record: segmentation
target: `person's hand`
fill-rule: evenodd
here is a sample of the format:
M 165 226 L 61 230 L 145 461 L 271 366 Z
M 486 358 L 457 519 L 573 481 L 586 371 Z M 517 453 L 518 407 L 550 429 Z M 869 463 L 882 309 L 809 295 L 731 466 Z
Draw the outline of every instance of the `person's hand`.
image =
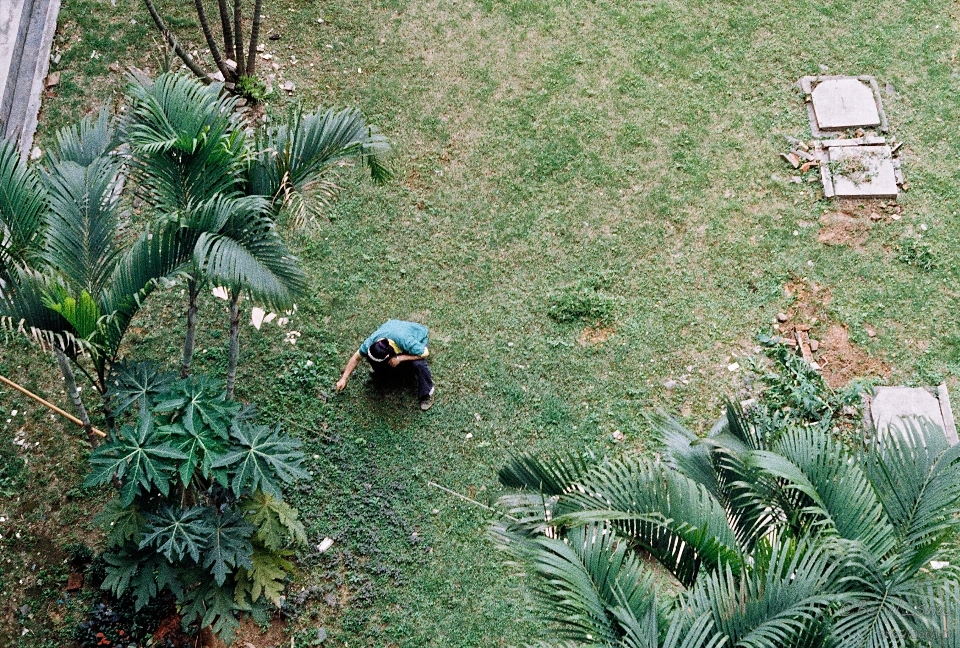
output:
M 347 379 L 346 378 L 342 378 L 337 381 L 335 385 L 336 391 L 340 392 L 341 391 L 345 388 L 347 383 Z
M 388 361 L 389 366 L 394 368 L 398 366 L 401 362 L 401 360 L 399 356 L 392 356 Z

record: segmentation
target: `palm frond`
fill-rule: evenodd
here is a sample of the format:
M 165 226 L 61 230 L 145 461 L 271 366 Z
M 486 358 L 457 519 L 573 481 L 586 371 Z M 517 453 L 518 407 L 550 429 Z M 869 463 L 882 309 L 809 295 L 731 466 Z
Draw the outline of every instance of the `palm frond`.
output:
M 59 313 L 47 306 L 47 299 L 55 283 L 52 278 L 38 271 L 25 267 L 15 267 L 0 291 L 0 328 L 8 332 L 23 335 L 39 344 L 43 349 L 59 348 L 67 352 L 68 356 L 75 357 L 79 351 L 86 346 L 86 342 L 75 335 L 71 324 Z
M 872 447 L 865 458 L 866 473 L 896 533 L 902 549 L 901 566 L 916 571 L 934 556 L 945 536 L 957 533 L 956 517 L 960 514 L 960 446 L 950 446 L 941 427 L 927 421 L 904 421 L 902 429 L 892 429 Z
M 50 210 L 47 217 L 47 246 L 45 252 L 46 263 L 57 270 L 77 291 L 86 290 L 92 294 L 99 294 L 113 271 L 120 251 L 117 245 L 119 194 L 116 190 L 122 163 L 121 158 L 114 156 L 104 156 L 93 159 L 86 167 L 73 161 L 51 159 L 52 165 L 45 175 L 50 197 Z
M 14 266 L 28 264 L 36 260 L 43 246 L 44 216 L 48 209 L 48 199 L 45 188 L 38 174 L 33 171 L 20 156 L 16 143 L 0 138 L 0 282 L 6 282 L 15 271 Z
M 127 89 L 133 102 L 123 127 L 123 138 L 130 144 L 133 166 L 151 204 L 168 209 L 176 209 L 207 200 L 218 194 L 230 195 L 238 191 L 239 173 L 245 163 L 246 149 L 245 135 L 233 115 L 236 98 L 221 96 L 217 85 L 205 86 L 195 79 L 184 75 L 168 73 L 159 76 L 154 82 L 145 84 L 134 78 Z
M 742 556 L 734 534 L 729 525 L 725 508 L 705 487 L 683 475 L 641 459 L 621 459 L 599 466 L 583 477 L 577 485 L 561 498 L 556 508 L 558 525 L 577 526 L 608 519 L 620 532 L 648 551 L 682 583 L 689 586 L 694 582 L 702 564 L 710 570 L 727 563 L 739 571 Z
M 511 456 L 507 464 L 497 472 L 501 484 L 510 488 L 535 490 L 547 496 L 560 495 L 597 465 L 599 461 L 593 456 L 571 452 L 554 454 L 543 458 L 527 453 Z
M 56 132 L 55 144 L 47 153 L 47 165 L 54 166 L 60 162 L 72 162 L 82 167 L 88 167 L 97 159 L 105 156 L 120 144 L 110 116 L 109 108 L 105 106 L 99 113 L 96 120 L 84 118 L 78 124 L 65 127 Z
M 614 644 L 626 633 L 620 622 L 626 620 L 631 623 L 645 621 L 654 625 L 644 631 L 639 625 L 632 625 L 632 635 L 639 638 L 650 633 L 658 634 L 657 602 L 652 575 L 644 572 L 642 565 L 627 549 L 626 543 L 618 539 L 610 528 L 597 524 L 570 530 L 565 541 L 541 537 L 531 542 L 532 551 L 531 566 L 539 581 L 534 591 L 543 606 L 543 614 L 556 626 L 559 637 L 585 643 Z
M 325 176 L 335 167 L 358 161 L 368 167 L 374 180 L 381 181 L 389 178 L 389 172 L 384 163 L 384 158 L 390 149 L 387 139 L 374 127 L 367 124 L 363 115 L 355 109 L 346 109 L 336 113 L 331 109 L 323 113 L 304 114 L 294 111 L 286 123 L 261 129 L 256 138 L 258 154 L 248 169 L 249 193 L 269 197 L 282 205 L 294 194 L 308 194 L 318 189 L 328 190 L 327 197 L 334 187 Z
M 820 645 L 828 629 L 825 625 L 829 612 L 843 597 L 836 590 L 838 565 L 819 543 L 802 540 L 798 542 L 789 541 L 769 546 L 757 553 L 755 566 L 737 577 L 728 566 L 703 574 L 683 602 L 692 609 L 693 616 L 710 610 L 716 628 L 729 645 L 749 647 Z

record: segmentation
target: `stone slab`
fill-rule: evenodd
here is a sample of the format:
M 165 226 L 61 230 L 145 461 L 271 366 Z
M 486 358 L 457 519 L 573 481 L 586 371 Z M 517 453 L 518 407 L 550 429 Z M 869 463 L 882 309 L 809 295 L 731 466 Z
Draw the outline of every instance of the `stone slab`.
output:
M 889 146 L 875 146 L 834 147 L 827 150 L 828 160 L 827 168 L 829 172 L 834 195 L 838 197 L 872 197 L 895 198 L 899 193 L 896 172 Z
M 878 436 L 902 426 L 902 421 L 907 420 L 926 419 L 944 430 L 950 444 L 957 444 L 957 433 L 945 384 L 934 390 L 925 388 L 895 387 L 878 387 L 869 402 L 869 414 L 873 429 Z
M 16 48 L 24 6 L 24 0 L 1 0 L 0 5 L 0 98 L 3 94 L 14 61 L 14 55 Z
M 875 78 L 869 75 L 850 76 L 838 75 L 822 75 L 820 76 L 804 76 L 798 81 L 798 85 L 804 94 L 811 132 L 814 138 L 820 138 L 829 137 L 829 133 L 836 132 L 836 129 L 822 129 L 818 126 L 818 122 L 812 95 L 815 88 L 824 83 L 843 82 L 853 81 L 858 82 L 869 88 L 873 96 L 876 109 L 879 119 L 879 130 L 886 133 L 889 129 L 881 98 L 879 86 Z
M 822 130 L 841 130 L 852 128 L 880 126 L 881 121 L 877 103 L 873 91 L 869 85 L 855 78 L 824 80 L 812 88 L 811 99 L 818 127 Z

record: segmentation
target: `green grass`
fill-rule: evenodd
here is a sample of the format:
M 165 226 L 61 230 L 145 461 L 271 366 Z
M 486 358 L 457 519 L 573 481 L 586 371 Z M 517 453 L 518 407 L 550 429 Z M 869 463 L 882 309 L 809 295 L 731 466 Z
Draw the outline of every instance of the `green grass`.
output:
M 294 55 L 299 64 L 263 71 L 295 82 L 304 105 L 358 105 L 395 143 L 394 180 L 379 188 L 344 173 L 342 197 L 309 230 L 289 234 L 313 281 L 288 327 L 303 334 L 294 346 L 275 325 L 244 329 L 238 394 L 297 431 L 308 445 L 315 481 L 293 492 L 315 546 L 325 536 L 337 540 L 329 553 L 302 552 L 300 586 L 317 585 L 338 598 L 335 609 L 319 598 L 298 618 L 300 646 L 323 625 L 333 645 L 440 646 L 520 645 L 542 631 L 527 615 L 521 583 L 484 537 L 488 514 L 427 484 L 432 481 L 490 503 L 497 492 L 496 471 L 509 452 L 565 448 L 619 453 L 610 435 L 620 429 L 630 451 L 652 451 L 640 413 L 661 407 L 701 430 L 718 414 L 722 397 L 743 390 L 742 376 L 726 366 L 753 353 L 755 334 L 791 303 L 782 290 L 787 282 L 816 282 L 831 294 L 811 335 L 822 336 L 830 323 L 845 326 L 862 352 L 889 367 L 892 383 L 956 385 L 960 369 L 960 325 L 952 315 L 957 294 L 960 188 L 956 51 L 960 49 L 954 6 L 944 0 L 796 2 L 787 6 L 763 2 L 395 1 L 380 3 L 267 3 L 264 32 L 282 35 L 265 43 L 279 65 Z M 878 221 L 860 246 L 824 246 L 817 242 L 818 218 L 832 207 L 812 184 L 794 185 L 778 154 L 787 149 L 783 135 L 810 136 L 796 80 L 821 69 L 840 74 L 871 74 L 896 91 L 882 97 L 892 131 L 902 141 L 909 191 L 901 196 L 903 219 Z M 43 105 L 42 142 L 58 126 L 96 108 L 123 83 L 109 62 L 157 67 L 147 15 L 138 2 L 64 1 L 58 44 L 63 81 Z M 343 395 L 331 394 L 339 370 L 364 336 L 389 317 L 419 319 L 430 326 L 438 400 L 431 412 L 420 414 L 412 393 L 381 395 L 365 385 L 362 367 Z M 182 334 L 181 297 L 173 290 L 155 299 L 138 325 L 132 356 L 176 359 Z M 220 373 L 227 352 L 223 303 L 204 302 L 197 369 Z M 592 276 L 606 279 L 593 293 L 605 314 L 602 333 L 580 341 L 590 319 L 550 317 L 558 300 L 579 294 Z M 0 500 L 0 509 L 40 534 L 63 526 L 70 500 L 44 489 L 45 520 L 13 499 Z M 42 457 L 57 452 L 65 429 L 48 431 L 37 422 L 28 488 L 45 478 Z M 16 582 L 25 563 L 0 573 L 3 592 L 21 605 L 25 595 Z M 81 482 L 80 442 L 62 481 Z M 36 371 L 10 362 L 10 374 L 31 381 Z M 668 391 L 662 384 L 683 374 L 690 382 Z M 281 112 L 292 99 L 275 96 L 268 109 Z M 51 371 L 38 384 L 54 389 Z M 20 400 L 3 391 L 3 407 Z

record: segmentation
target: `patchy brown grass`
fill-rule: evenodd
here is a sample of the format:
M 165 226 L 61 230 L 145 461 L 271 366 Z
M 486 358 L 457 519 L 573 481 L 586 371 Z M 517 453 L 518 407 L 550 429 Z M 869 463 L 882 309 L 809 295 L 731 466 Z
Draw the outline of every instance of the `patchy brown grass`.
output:
M 591 346 L 605 343 L 609 339 L 615 334 L 615 330 L 609 327 L 598 326 L 594 327 L 588 327 L 582 330 L 577 339 L 578 343 L 582 346 Z

